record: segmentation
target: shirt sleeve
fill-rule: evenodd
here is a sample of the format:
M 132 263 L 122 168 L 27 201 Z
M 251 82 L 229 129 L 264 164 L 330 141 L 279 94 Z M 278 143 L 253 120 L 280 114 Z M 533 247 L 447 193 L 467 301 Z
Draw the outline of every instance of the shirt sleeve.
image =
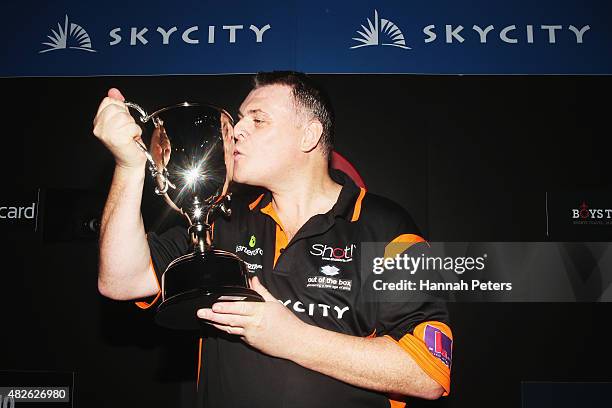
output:
M 448 395 L 450 391 L 450 376 L 452 361 L 452 354 L 453 338 L 446 303 L 426 296 L 416 296 L 411 300 L 410 292 L 400 291 L 391 292 L 387 291 L 379 294 L 377 309 L 377 320 L 376 335 L 385 337 L 399 345 L 404 351 L 408 353 L 423 370 L 427 374 L 444 388 L 444 395 Z M 428 244 L 408 214 L 404 213 L 401 218 L 394 223 L 395 227 L 389 228 L 392 232 L 386 241 L 383 258 L 392 258 L 400 254 L 416 255 L 423 253 L 427 254 Z M 409 272 L 403 271 L 403 277 L 414 281 L 414 277 L 410 279 Z M 393 281 L 401 281 L 402 274 L 394 276 Z
M 155 275 L 159 290 L 156 296 L 134 302 L 140 309 L 147 309 L 156 304 L 161 295 L 161 277 L 170 263 L 175 259 L 189 252 L 189 238 L 186 227 L 182 226 L 175 226 L 160 234 L 153 232 L 147 233 L 147 239 L 151 257 L 151 268 Z
M 175 226 L 160 234 L 152 232 L 147 235 L 147 239 L 150 250 L 151 258 L 158 280 L 161 280 L 161 276 L 171 262 L 175 259 L 189 252 L 189 238 L 186 227 L 182 226 Z

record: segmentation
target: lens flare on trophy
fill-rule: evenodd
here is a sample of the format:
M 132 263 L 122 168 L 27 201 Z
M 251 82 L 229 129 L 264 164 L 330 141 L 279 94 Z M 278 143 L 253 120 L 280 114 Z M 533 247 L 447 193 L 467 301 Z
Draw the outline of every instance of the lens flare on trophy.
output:
M 187 184 L 192 187 L 197 183 L 199 178 L 201 177 L 200 172 L 198 168 L 192 168 L 194 169 L 187 170 L 184 175 L 184 179 L 186 183 Z

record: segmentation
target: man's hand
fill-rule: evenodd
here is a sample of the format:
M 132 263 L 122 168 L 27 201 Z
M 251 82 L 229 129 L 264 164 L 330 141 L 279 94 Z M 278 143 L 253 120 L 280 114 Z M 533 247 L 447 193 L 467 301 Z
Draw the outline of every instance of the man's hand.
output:
M 199 309 L 196 315 L 220 330 L 239 336 L 248 344 L 268 355 L 283 358 L 291 359 L 295 347 L 306 324 L 300 320 L 289 310 L 270 294 L 266 288 L 260 283 L 257 277 L 251 279 L 251 287 L 263 297 L 266 302 L 223 302 L 215 303 L 211 309 Z
M 309 325 L 303 322 L 269 293 L 257 279 L 253 278 L 250 286 L 265 298 L 265 302 L 231 302 L 215 303 L 212 309 L 199 309 L 197 315 L 218 329 L 239 336 L 248 344 L 268 355 L 288 359 L 302 366 L 356 386 L 386 393 L 415 396 L 430 399 L 439 398 L 445 390 L 420 368 L 413 358 L 395 342 L 384 337 L 368 338 L 347 335 Z
M 112 153 L 118 166 L 124 168 L 133 168 L 144 169 L 144 165 L 146 161 L 146 157 L 133 140 L 139 140 L 142 144 L 141 135 L 142 131 L 129 112 L 127 107 L 124 102 L 125 99 L 119 90 L 113 88 L 108 91 L 108 96 L 101 101 L 95 118 L 93 122 L 93 132 L 104 144 Z

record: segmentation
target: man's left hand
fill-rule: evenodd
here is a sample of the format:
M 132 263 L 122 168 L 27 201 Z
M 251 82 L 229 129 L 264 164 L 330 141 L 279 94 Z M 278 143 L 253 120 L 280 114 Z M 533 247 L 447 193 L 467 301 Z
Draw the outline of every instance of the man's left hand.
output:
M 289 310 L 268 292 L 255 276 L 251 281 L 251 287 L 264 298 L 265 302 L 219 302 L 214 304 L 211 309 L 198 309 L 197 316 L 218 329 L 227 333 L 240 336 L 246 343 L 268 355 L 290 359 L 298 341 L 302 337 L 301 332 L 306 328 L 306 324 L 300 320 Z

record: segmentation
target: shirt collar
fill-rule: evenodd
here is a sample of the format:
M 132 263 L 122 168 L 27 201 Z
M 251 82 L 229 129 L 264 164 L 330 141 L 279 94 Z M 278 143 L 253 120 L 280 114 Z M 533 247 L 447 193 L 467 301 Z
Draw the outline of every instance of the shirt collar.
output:
M 362 199 L 365 192 L 363 188 L 360 189 L 346 173 L 336 169 L 330 169 L 329 174 L 334 181 L 342 186 L 338 199 L 327 215 L 333 218 L 339 217 L 353 221 L 358 217 Z M 250 203 L 249 208 L 253 211 L 260 211 L 266 208 L 270 205 L 272 199 L 272 195 L 270 191 L 266 191 L 257 197 L 254 201 Z

